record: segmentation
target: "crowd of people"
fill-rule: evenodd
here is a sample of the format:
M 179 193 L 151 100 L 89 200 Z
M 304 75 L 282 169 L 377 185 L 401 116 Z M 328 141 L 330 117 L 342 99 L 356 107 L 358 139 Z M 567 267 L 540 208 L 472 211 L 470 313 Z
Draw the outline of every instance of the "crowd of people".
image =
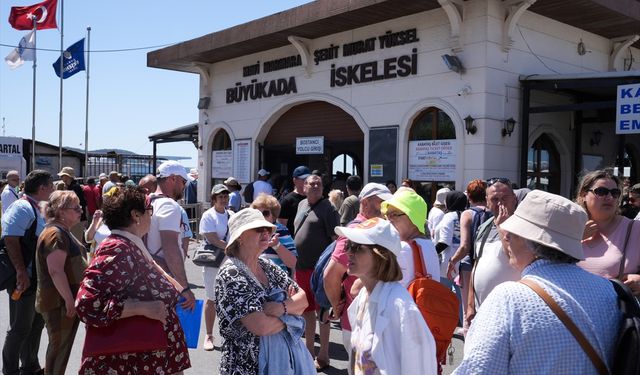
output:
M 351 374 L 440 374 L 442 361 L 431 323 L 408 290 L 421 271 L 430 279 L 460 288 L 460 332 L 466 336 L 464 358 L 454 374 L 561 373 L 598 374 L 583 348 L 535 290 L 542 289 L 569 315 L 609 371 L 622 318 L 610 279 L 619 279 L 640 297 L 640 191 L 640 184 L 626 184 L 606 169 L 585 173 L 572 200 L 540 190 L 516 189 L 508 178 L 473 179 L 462 192 L 445 186 L 427 203 L 420 187 L 411 181 L 364 184 L 359 176 L 345 176 L 335 185 L 322 174 L 300 165 L 292 171 L 289 191 L 272 188 L 269 171 L 260 168 L 257 180 L 243 187 L 233 176 L 213 187 L 197 228 L 204 247 L 218 261 L 201 267 L 205 289 L 203 350 L 221 349 L 220 374 L 309 374 L 330 367 L 329 336 L 332 321 L 340 325 Z M 9 172 L 2 193 L 2 239 L 15 273 L 15 284 L 8 288 L 10 321 L 2 352 L 3 374 L 64 374 L 80 322 L 87 328 L 80 367 L 80 374 L 180 374 L 191 366 L 184 333 L 175 308 L 190 310 L 197 304 L 185 268 L 192 236 L 189 217 L 181 204 L 197 202 L 198 174 L 171 160 L 160 164 L 155 175 L 145 176 L 136 183 L 114 171 L 78 184 L 73 167 L 63 167 L 56 178 L 46 171 L 33 170 L 21 181 L 17 171 Z M 45 327 L 49 342 L 43 364 L 38 357 L 40 338 Z M 322 279 L 322 292 L 317 292 L 317 278 Z M 218 318 L 219 334 L 213 331 Z M 316 348 L 316 331 L 321 345 Z

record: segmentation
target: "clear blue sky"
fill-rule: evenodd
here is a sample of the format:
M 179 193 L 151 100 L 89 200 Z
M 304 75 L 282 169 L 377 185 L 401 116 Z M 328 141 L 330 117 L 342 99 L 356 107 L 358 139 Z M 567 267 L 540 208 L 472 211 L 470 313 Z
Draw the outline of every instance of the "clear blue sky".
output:
M 152 154 L 152 143 L 148 141 L 148 135 L 193 123 L 198 122 L 198 75 L 146 67 L 146 54 L 153 49 L 125 52 L 95 52 L 90 55 L 89 149 L 116 148 L 125 149 L 141 154 Z M 64 5 L 64 48 L 86 36 L 87 25 L 91 27 L 91 50 L 97 51 L 162 45 L 185 41 L 309 2 L 308 0 L 243 0 L 239 1 L 185 0 L 180 1 L 116 0 L 99 2 L 94 0 L 65 0 Z M 31 139 L 32 87 L 32 62 L 28 62 L 12 71 L 3 60 L 13 48 L 0 46 L 0 121 L 4 116 L 6 125 L 5 135 Z M 36 140 L 58 145 L 59 93 L 59 79 L 53 71 L 52 64 L 59 56 L 59 51 L 38 51 L 36 115 Z M 63 145 L 84 149 L 86 74 L 81 72 L 64 80 L 63 121 Z M 7 20 L 12 6 L 32 5 L 42 0 L 1 0 L 0 5 L 0 44 L 15 46 L 26 32 L 13 29 Z M 158 153 L 162 155 L 179 155 L 193 158 L 184 162 L 186 167 L 195 167 L 197 155 L 195 147 L 189 142 L 159 144 Z M 60 49 L 60 32 L 54 29 L 37 31 L 37 48 Z M 58 26 L 60 27 L 60 0 L 58 0 Z

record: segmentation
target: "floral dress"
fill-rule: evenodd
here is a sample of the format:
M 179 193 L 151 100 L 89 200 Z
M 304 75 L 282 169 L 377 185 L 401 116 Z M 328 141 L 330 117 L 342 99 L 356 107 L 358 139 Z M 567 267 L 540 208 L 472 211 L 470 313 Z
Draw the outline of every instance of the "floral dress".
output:
M 97 357 L 83 356 L 79 374 L 171 374 L 179 372 L 191 366 L 182 328 L 176 313 L 175 308 L 179 295 L 175 288 L 145 256 L 146 249 L 139 238 L 123 231 L 113 231 L 112 235 L 101 243 L 91 264 L 86 271 L 76 299 L 76 307 L 79 318 L 88 325 L 99 327 L 108 326 L 121 316 L 125 300 L 129 298 L 145 301 L 160 300 L 166 304 L 168 312 L 165 328 L 169 345 L 166 350 L 138 353 L 127 353 Z
M 222 356 L 220 366 L 220 375 L 231 374 L 237 375 L 258 374 L 260 337 L 253 334 L 241 323 L 240 319 L 254 312 L 262 311 L 263 305 L 267 300 L 268 292 L 243 263 L 236 258 L 229 258 L 222 266 L 217 277 L 215 290 L 216 298 L 216 309 L 219 319 L 220 332 L 224 340 L 222 347 Z M 297 292 L 299 287 L 283 270 L 270 261 L 259 258 L 258 263 L 265 273 L 269 283 L 269 289 L 279 288 L 287 291 L 292 284 Z

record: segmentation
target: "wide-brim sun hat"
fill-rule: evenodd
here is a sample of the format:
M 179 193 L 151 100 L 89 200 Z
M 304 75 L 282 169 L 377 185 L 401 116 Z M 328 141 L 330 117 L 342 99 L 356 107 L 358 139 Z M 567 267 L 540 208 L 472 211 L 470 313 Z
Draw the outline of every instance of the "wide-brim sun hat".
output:
M 264 227 L 272 228 L 272 232 L 275 228 L 275 225 L 265 220 L 263 214 L 259 210 L 251 208 L 246 208 L 231 216 L 228 222 L 229 232 L 229 239 L 226 248 L 228 248 L 246 231 L 252 229 Z
M 73 168 L 71 167 L 63 167 L 61 171 L 57 174 L 59 177 L 66 176 L 73 178 L 75 178 L 75 172 Z
M 423 234 L 425 234 L 425 229 L 427 214 L 427 205 L 423 198 L 412 190 L 404 190 L 402 191 L 397 191 L 392 198 L 381 203 L 381 212 L 386 215 L 389 206 L 393 206 L 408 216 L 410 220 L 418 229 Z
M 374 217 L 351 227 L 337 227 L 334 229 L 335 233 L 346 238 L 353 243 L 368 245 L 379 245 L 391 251 L 396 257 L 400 257 L 401 245 L 399 234 L 390 222 L 381 218 Z
M 588 215 L 581 206 L 563 197 L 540 190 L 534 190 L 527 194 L 523 201 L 517 207 L 513 215 L 500 225 L 501 229 L 537 243 L 552 248 L 579 260 L 584 260 L 584 254 L 581 242 L 585 225 L 588 219 Z

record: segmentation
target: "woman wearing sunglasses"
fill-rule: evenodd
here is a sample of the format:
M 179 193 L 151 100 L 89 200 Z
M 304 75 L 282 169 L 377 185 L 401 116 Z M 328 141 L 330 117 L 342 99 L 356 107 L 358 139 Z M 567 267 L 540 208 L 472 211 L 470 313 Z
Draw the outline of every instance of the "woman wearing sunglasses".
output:
M 273 346 L 268 354 L 261 350 L 261 338 L 283 332 L 288 315 L 301 316 L 308 303 L 304 291 L 282 269 L 271 262 L 260 257 L 264 249 L 268 247 L 275 225 L 264 219 L 263 213 L 251 207 L 234 214 L 229 221 L 229 237 L 225 251 L 227 258 L 220 268 L 215 287 L 215 304 L 219 319 L 220 334 L 224 338 L 219 374 L 258 374 L 261 362 L 266 354 L 269 362 L 273 357 L 272 351 L 286 351 L 287 347 Z M 303 345 L 296 345 L 300 350 L 293 353 L 293 361 L 305 368 L 313 369 L 313 359 Z M 278 291 L 284 291 L 287 295 L 280 302 L 269 300 Z M 290 363 L 287 350 L 285 362 L 280 363 L 283 367 Z M 290 373 L 283 370 L 269 373 Z M 301 343 L 301 338 L 297 337 L 297 343 Z M 273 363 L 266 363 L 272 368 Z
M 388 221 L 380 218 L 373 218 L 351 227 L 337 227 L 334 232 L 348 239 L 347 245 L 349 260 L 347 271 L 349 275 L 358 277 L 364 286 L 347 310 L 352 327 L 351 342 L 352 350 L 350 368 L 353 375 L 376 374 L 419 374 L 428 375 L 437 373 L 435 341 L 411 295 L 399 282 L 402 278 L 402 271 L 397 259 L 400 254 L 401 246 L 399 234 Z
M 261 256 L 262 258 L 270 260 L 281 268 L 287 273 L 289 277 L 293 277 L 293 273 L 297 262 L 297 252 L 295 244 L 286 226 L 279 223 L 276 220 L 280 212 L 281 207 L 278 201 L 274 196 L 263 193 L 260 193 L 256 199 L 252 203 L 250 207 L 262 212 L 265 220 L 270 222 L 276 226 L 275 233 L 271 238 L 267 247 L 263 252 Z
M 582 179 L 578 187 L 576 202 L 582 206 L 588 214 L 589 219 L 585 226 L 582 243 L 585 256 L 585 260 L 577 264 L 586 270 L 609 279 L 616 278 L 623 280 L 632 290 L 636 295 L 640 295 L 640 223 L 636 223 L 632 220 L 618 214 L 621 194 L 620 181 L 610 170 L 598 170 L 586 174 Z

